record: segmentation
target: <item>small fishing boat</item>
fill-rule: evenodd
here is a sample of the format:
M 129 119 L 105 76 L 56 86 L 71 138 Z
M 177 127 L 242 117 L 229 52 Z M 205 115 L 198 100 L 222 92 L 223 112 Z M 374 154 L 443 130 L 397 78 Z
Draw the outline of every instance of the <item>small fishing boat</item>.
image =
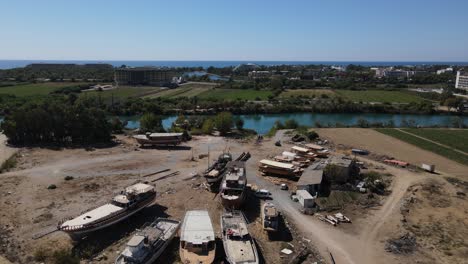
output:
M 190 264 L 194 263 L 199 264 L 209 264 L 214 261 L 216 248 L 215 237 L 214 231 L 208 211 L 204 210 L 194 210 L 192 211 L 187 211 L 181 228 L 180 245 L 179 253 L 182 263 L 186 264 Z
M 221 181 L 223 177 L 223 175 L 226 169 L 226 164 L 227 166 L 228 162 L 232 161 L 232 155 L 229 153 L 222 153 L 218 158 L 213 165 L 208 168 L 203 174 L 206 180 L 209 185 L 212 185 Z
M 164 251 L 170 243 L 179 229 L 180 221 L 161 218 L 159 218 L 150 224 L 146 225 L 133 236 L 128 242 L 125 248 L 116 259 L 115 264 L 152 264 Z
M 242 206 L 246 199 L 247 194 L 246 191 L 247 179 L 246 175 L 245 162 L 241 161 L 233 161 L 228 164 L 228 168 L 222 181 L 220 195 L 223 206 L 228 209 L 238 209 Z
M 260 263 L 256 246 L 247 228 L 247 222 L 244 215 L 241 211 L 225 211 L 221 217 L 222 239 L 227 261 L 231 264 L 255 264 Z
M 277 209 L 274 204 L 270 202 L 266 202 L 262 207 L 262 219 L 263 229 L 269 231 L 275 232 L 278 231 L 279 217 L 279 213 Z

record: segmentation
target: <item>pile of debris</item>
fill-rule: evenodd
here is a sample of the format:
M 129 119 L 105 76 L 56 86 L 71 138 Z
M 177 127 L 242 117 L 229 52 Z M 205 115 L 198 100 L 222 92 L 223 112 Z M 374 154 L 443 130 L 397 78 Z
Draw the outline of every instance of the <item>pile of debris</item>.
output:
M 406 234 L 397 239 L 391 239 L 386 242 L 385 249 L 387 252 L 391 252 L 395 254 L 409 254 L 415 251 L 417 246 L 416 239 L 414 236 L 409 233 Z
M 352 223 L 352 221 L 347 217 L 341 213 L 337 213 L 334 215 L 328 215 L 324 216 L 320 214 L 316 214 L 317 217 L 322 221 L 330 224 L 334 226 L 335 226 L 341 223 Z

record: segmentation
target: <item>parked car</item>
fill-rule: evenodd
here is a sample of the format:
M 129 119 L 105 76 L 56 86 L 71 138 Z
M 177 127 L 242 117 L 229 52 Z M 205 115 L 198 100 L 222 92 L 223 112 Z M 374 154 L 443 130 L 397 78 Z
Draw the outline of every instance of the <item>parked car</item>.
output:
M 259 198 L 269 198 L 271 194 L 268 190 L 264 189 L 260 189 L 255 192 L 255 196 Z
M 283 184 L 280 185 L 280 189 L 283 190 L 288 190 L 288 185 L 283 183 Z

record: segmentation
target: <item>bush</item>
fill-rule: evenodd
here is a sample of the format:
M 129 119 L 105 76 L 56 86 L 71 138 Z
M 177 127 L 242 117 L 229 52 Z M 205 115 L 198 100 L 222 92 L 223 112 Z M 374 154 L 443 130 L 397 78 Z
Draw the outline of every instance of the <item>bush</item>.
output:
M 79 264 L 80 262 L 79 258 L 75 256 L 74 256 L 67 250 L 62 249 L 62 250 L 55 251 L 52 256 L 53 262 L 55 264 Z
M 45 262 L 48 257 L 49 257 L 48 252 L 46 249 L 42 248 L 37 248 L 34 253 L 33 258 L 36 262 Z
M 314 140 L 318 138 L 320 136 L 314 131 L 308 131 L 306 134 L 307 138 L 310 140 Z
M 17 154 L 14 154 L 9 158 L 3 162 L 3 163 L 0 167 L 0 173 L 7 172 L 16 167 L 17 163 Z
M 230 133 L 233 123 L 233 118 L 231 113 L 227 112 L 221 112 L 223 113 L 219 113 L 215 118 L 215 124 L 217 129 L 220 133 L 222 135 L 226 135 L 229 131 Z
M 244 123 L 243 119 L 239 118 L 238 118 L 235 123 L 237 129 L 239 130 L 243 130 L 244 124 Z
M 146 113 L 141 117 L 140 122 L 140 129 L 143 133 L 150 132 L 165 132 L 164 127 L 163 129 L 162 121 L 160 117 L 152 113 Z
M 65 179 L 65 181 L 69 181 L 74 179 L 74 177 L 72 176 L 67 176 L 63 179 Z
M 122 133 L 125 126 L 125 125 L 118 117 L 114 117 L 111 121 L 110 123 L 111 125 L 112 132 L 117 134 Z
M 286 120 L 284 125 L 286 129 L 295 129 L 299 127 L 299 125 L 297 121 L 293 119 L 289 119 L 287 120 Z
M 54 184 L 52 184 L 48 186 L 47 189 L 52 190 L 57 188 L 58 187 Z
M 203 123 L 201 130 L 202 133 L 205 134 L 209 135 L 212 134 L 214 127 L 214 121 L 211 119 L 206 119 Z M 192 133 L 193 135 L 193 130 Z

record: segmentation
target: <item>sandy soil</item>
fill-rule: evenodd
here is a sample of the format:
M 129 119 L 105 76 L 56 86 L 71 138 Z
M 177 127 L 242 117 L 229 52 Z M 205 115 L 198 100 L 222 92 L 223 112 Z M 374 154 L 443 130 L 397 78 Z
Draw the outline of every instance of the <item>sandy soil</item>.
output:
M 83 256 L 100 259 L 100 263 L 112 263 L 119 251 L 136 229 L 155 217 L 167 217 L 182 220 L 186 209 L 207 209 L 210 213 L 217 235 L 220 231 L 219 220 L 222 209 L 219 198 L 202 187 L 203 178 L 194 176 L 208 167 L 208 158 L 198 159 L 199 154 L 206 154 L 210 148 L 211 161 L 228 148 L 235 158 L 242 152 L 256 145 L 222 139 L 218 137 L 197 137 L 176 150 L 162 149 L 139 149 L 133 140 L 125 137 L 118 137 L 119 144 L 115 147 L 89 150 L 79 149 L 66 149 L 56 150 L 36 148 L 21 150 L 16 170 L 1 175 L 0 232 L 0 253 L 15 263 L 31 263 L 36 252 L 44 252 L 48 254 L 59 248 L 71 249 Z M 57 232 L 36 240 L 31 239 L 34 234 L 56 225 L 61 219 L 76 215 L 83 211 L 106 202 L 123 188 L 138 181 L 154 181 L 158 192 L 157 202 L 134 217 L 96 234 L 77 244 L 73 244 L 66 234 Z M 282 256 L 280 249 L 294 247 L 294 252 L 298 252 L 302 243 L 292 228 L 283 228 L 284 232 L 275 237 L 267 237 L 260 226 L 260 202 L 256 199 L 250 198 L 245 210 L 250 222 L 249 227 L 257 242 L 263 257 L 267 263 L 287 262 L 292 256 Z M 164 263 L 178 263 L 178 246 L 176 240 L 171 246 L 170 254 L 165 255 Z M 169 172 L 147 177 L 142 176 L 170 167 Z M 180 171 L 178 175 L 160 180 L 157 179 L 174 171 Z M 53 183 L 58 187 L 52 190 L 46 188 Z M 73 176 L 72 180 L 65 181 L 65 176 Z M 249 161 L 250 165 L 255 168 L 256 161 Z M 219 262 L 222 257 L 222 252 L 218 252 L 220 257 Z M 253 168 L 250 173 L 256 174 Z
M 72 248 L 83 256 L 100 259 L 100 263 L 112 263 L 115 256 L 136 229 L 155 217 L 166 217 L 181 219 L 187 209 L 208 209 L 217 233 L 219 234 L 219 217 L 222 209 L 217 196 L 202 187 L 203 179 L 192 176 L 208 167 L 208 158 L 198 159 L 199 154 L 206 154 L 210 148 L 211 161 L 224 150 L 229 150 L 235 157 L 243 151 L 251 151 L 252 157 L 247 164 L 249 183 L 269 189 L 273 194 L 273 200 L 279 207 L 285 217 L 285 232 L 276 237 L 268 237 L 261 229 L 259 214 L 260 200 L 250 198 L 245 208 L 250 223 L 249 228 L 258 243 L 266 263 L 285 263 L 290 259 L 279 252 L 283 247 L 293 248 L 296 254 L 303 246 L 313 249 L 317 247 L 324 258 L 323 262 L 332 263 L 328 254 L 332 253 L 337 263 L 413 263 L 418 261 L 422 263 L 456 263 L 464 253 L 460 248 L 432 252 L 430 247 L 438 247 L 437 237 L 425 239 L 427 232 L 419 234 L 425 244 L 411 255 L 395 255 L 384 250 L 385 242 L 396 235 L 408 231 L 413 224 L 424 226 L 420 221 L 432 221 L 429 215 L 436 214 L 438 221 L 453 216 L 436 206 L 428 207 L 429 200 L 421 203 L 414 216 L 422 217 L 414 220 L 411 215 L 405 216 L 410 226 L 404 224 L 400 206 L 403 198 L 412 192 L 411 188 L 429 179 L 445 177 L 451 172 L 467 172 L 465 167 L 449 161 L 454 167 L 442 163 L 445 159 L 371 130 L 320 129 L 319 134 L 333 141 L 331 145 L 338 146 L 340 151 L 346 151 L 347 146 L 363 148 L 410 161 L 432 157 L 440 170 L 449 169 L 442 175 L 431 175 L 388 166 L 368 159 L 361 158 L 371 167 L 393 175 L 391 194 L 381 200 L 381 206 L 365 210 L 350 206 L 343 211 L 354 219 L 352 224 L 333 227 L 320 221 L 315 217 L 302 214 L 286 192 L 257 173 L 257 162 L 265 157 L 272 156 L 291 147 L 287 143 L 280 147 L 273 146 L 277 139 L 284 139 L 284 133 L 279 133 L 276 137 L 257 144 L 253 141 L 240 141 L 228 140 L 218 137 L 196 137 L 185 146 L 175 150 L 161 149 L 139 149 L 130 138 L 118 137 L 119 145 L 109 148 L 88 150 L 78 149 L 55 150 L 34 148 L 21 150 L 18 168 L 14 171 L 0 175 L 0 253 L 15 263 L 31 263 L 35 252 L 42 250 L 48 252 L 58 248 Z M 168 173 L 146 177 L 142 176 L 166 168 L 181 172 L 176 176 L 156 181 L 158 196 L 156 204 L 144 210 L 137 216 L 97 234 L 74 246 L 66 234 L 57 232 L 34 241 L 32 236 L 45 228 L 56 225 L 58 221 L 105 202 L 123 188 L 135 182 L 156 180 Z M 164 259 L 165 263 L 178 262 L 177 243 L 176 239 Z M 466 201 L 450 202 L 449 210 L 467 213 Z M 462 213 L 453 221 L 466 231 L 466 222 L 460 226 Z M 322 258 L 314 254 L 306 263 L 312 263 Z M 456 230 L 453 224 L 446 224 L 447 232 Z M 50 184 L 58 185 L 56 190 L 47 190 Z M 74 180 L 64 181 L 65 176 L 73 176 Z M 448 251 L 452 258 L 444 258 Z M 453 186 L 447 191 L 454 192 Z M 444 186 L 454 185 L 448 182 Z
M 18 149 L 10 147 L 7 147 L 6 144 L 7 139 L 5 135 L 0 133 L 0 164 L 1 164 L 6 160 L 12 156 L 12 155 L 18 151 Z
M 466 176 L 466 172 L 468 171 L 468 167 L 445 158 L 436 154 L 419 148 L 378 132 L 371 129 L 351 128 L 324 128 L 316 130 L 320 135 L 336 143 L 357 148 L 365 149 L 377 154 L 385 155 L 409 162 L 418 166 L 422 163 L 430 163 L 436 165 L 436 170 L 452 175 L 459 176 Z

